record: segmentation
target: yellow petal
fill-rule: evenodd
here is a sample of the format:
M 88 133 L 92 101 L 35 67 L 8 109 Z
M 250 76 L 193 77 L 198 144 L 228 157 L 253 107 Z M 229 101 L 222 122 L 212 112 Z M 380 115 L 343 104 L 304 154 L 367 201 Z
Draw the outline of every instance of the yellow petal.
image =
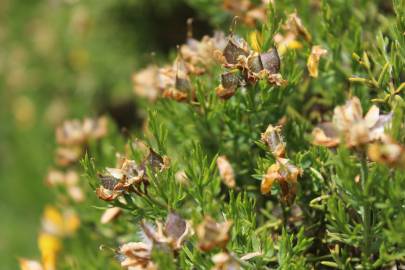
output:
M 59 239 L 55 236 L 45 233 L 41 233 L 39 236 L 38 240 L 38 244 L 41 254 L 44 267 L 44 270 L 55 270 L 56 268 L 56 259 L 57 255 L 61 248 L 61 243 Z
M 320 59 L 320 57 L 326 54 L 327 52 L 327 50 L 323 49 L 321 46 L 317 45 L 312 47 L 311 53 L 309 57 L 307 62 L 307 66 L 310 76 L 315 78 L 318 77 L 318 67 Z
M 261 34 L 257 31 L 252 31 L 249 36 L 250 44 L 253 50 L 257 51 L 255 52 L 259 52 L 261 51 L 261 47 L 263 42 L 263 38 Z
M 43 229 L 49 233 L 56 234 L 54 235 L 59 235 L 63 233 L 64 221 L 63 217 L 60 211 L 56 208 L 52 206 L 46 206 L 44 212 L 42 220 L 43 228 Z
M 71 211 L 67 211 L 64 216 L 65 220 L 65 224 L 64 231 L 66 235 L 70 235 L 74 233 L 79 228 L 80 224 L 80 220 L 78 216 L 75 212 Z

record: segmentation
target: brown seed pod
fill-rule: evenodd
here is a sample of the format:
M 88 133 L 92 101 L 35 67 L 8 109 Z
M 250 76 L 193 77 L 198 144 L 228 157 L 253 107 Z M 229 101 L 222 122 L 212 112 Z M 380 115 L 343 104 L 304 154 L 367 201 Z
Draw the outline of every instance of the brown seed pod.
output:
M 263 69 L 263 67 L 260 55 L 258 54 L 254 54 L 248 58 L 248 68 L 251 72 L 258 73 Z
M 271 48 L 268 52 L 261 54 L 260 53 L 260 58 L 263 69 L 267 70 L 271 74 L 275 74 L 280 72 L 280 67 L 281 63 L 279 55 L 276 48 Z
M 232 89 L 234 90 L 239 86 L 240 78 L 238 74 L 238 73 L 237 69 L 236 71 L 232 71 L 224 73 L 221 76 L 221 83 L 224 88 L 228 89 Z
M 239 37 L 235 36 L 231 36 L 229 39 L 228 43 L 225 48 L 223 52 L 223 54 L 228 64 L 237 64 L 238 62 L 238 58 L 241 56 L 245 56 L 246 58 L 249 54 L 249 49 L 246 41 L 243 39 Z
M 184 233 L 186 231 L 187 225 L 186 220 L 182 219 L 180 215 L 172 212 L 168 214 L 164 230 L 167 236 L 173 239 L 179 239 Z
M 226 100 L 230 98 L 235 94 L 236 90 L 232 88 L 226 89 L 221 85 L 216 88 L 216 95 L 221 99 Z

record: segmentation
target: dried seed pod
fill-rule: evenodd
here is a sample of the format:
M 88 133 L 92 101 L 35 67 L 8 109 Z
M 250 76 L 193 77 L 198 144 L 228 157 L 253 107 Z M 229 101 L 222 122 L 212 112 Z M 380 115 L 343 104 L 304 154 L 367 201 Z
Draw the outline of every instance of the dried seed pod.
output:
M 274 47 L 267 52 L 262 54 L 260 54 L 260 59 L 263 69 L 267 70 L 270 74 L 275 74 L 280 72 L 280 67 L 281 63 L 279 55 L 276 48 Z
M 246 58 L 249 54 L 249 50 L 247 42 L 242 38 L 235 36 L 231 36 L 228 41 L 228 43 L 225 48 L 223 52 L 223 54 L 228 64 L 237 64 L 240 56 L 245 56 Z
M 110 191 L 114 190 L 117 184 L 119 183 L 120 179 L 115 178 L 114 176 L 108 175 L 103 175 L 99 174 L 98 177 L 102 186 L 106 189 L 110 190 Z
M 224 99 L 225 100 L 231 98 L 236 92 L 236 90 L 232 88 L 227 89 L 220 85 L 214 90 L 216 90 L 216 94 L 220 99 Z
M 253 72 L 254 73 L 259 73 L 262 69 L 263 71 L 263 65 L 261 59 L 261 55 L 254 53 L 253 55 L 249 56 L 248 61 L 248 67 L 249 71 Z
M 188 77 L 184 76 L 185 77 L 181 77 L 178 75 L 177 74 L 175 84 L 175 88 L 178 90 L 186 93 L 191 91 L 192 90 L 192 86 L 190 81 Z
M 240 84 L 240 80 L 239 71 L 237 70 L 232 70 L 232 71 L 221 74 L 221 83 L 224 88 L 229 89 L 235 90 L 239 85 Z
M 261 134 L 261 140 L 269 146 L 271 152 L 277 157 L 284 157 L 286 145 L 282 137 L 281 132 L 281 126 L 278 126 L 274 127 L 270 124 L 267 128 L 265 132 Z
M 165 232 L 167 236 L 172 238 L 173 239 L 179 239 L 184 233 L 186 231 L 187 225 L 186 220 L 182 219 L 180 215 L 172 212 L 168 214 L 166 221 L 165 228 Z

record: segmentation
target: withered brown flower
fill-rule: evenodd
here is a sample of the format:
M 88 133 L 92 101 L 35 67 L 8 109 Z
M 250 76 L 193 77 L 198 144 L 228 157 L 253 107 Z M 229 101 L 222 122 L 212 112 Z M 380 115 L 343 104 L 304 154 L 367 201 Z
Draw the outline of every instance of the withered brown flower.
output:
M 76 119 L 72 120 L 65 121 L 62 126 L 58 127 L 56 130 L 56 139 L 58 144 L 67 146 L 74 145 L 81 145 L 85 143 L 91 139 L 98 139 L 106 135 L 107 131 L 107 117 L 101 117 L 97 119 L 85 118 L 82 122 Z
M 101 186 L 96 189 L 96 194 L 100 199 L 108 201 L 114 200 L 124 192 L 137 192 L 138 194 L 142 194 L 146 192 L 146 188 L 149 182 L 147 175 L 147 169 L 150 169 L 150 172 L 154 174 L 168 168 L 170 161 L 166 156 L 162 157 L 155 152 L 152 148 L 149 148 L 149 153 L 139 166 L 134 160 L 124 159 L 123 161 L 121 156 L 120 159 L 120 168 L 106 168 L 106 172 L 98 176 L 101 183 Z M 143 192 L 141 189 L 143 187 Z
M 275 34 L 273 38 L 277 46 L 278 51 L 282 55 L 289 49 L 299 49 L 303 47 L 302 43 L 299 41 L 299 37 L 303 37 L 307 41 L 311 41 L 311 36 L 308 30 L 306 29 L 298 15 L 297 12 L 295 12 L 288 15 L 287 21 L 282 25 L 283 33 L 279 33 Z
M 280 185 L 282 193 L 282 200 L 287 202 L 291 202 L 294 198 L 296 193 L 297 183 L 298 177 L 302 175 L 302 170 L 291 163 L 290 159 L 281 158 L 277 158 L 276 163 L 271 165 L 268 169 L 266 173 L 263 177 L 261 184 L 261 190 L 262 194 L 266 194 L 270 193 L 273 185 L 276 181 Z
M 405 147 L 398 143 L 388 136 L 384 136 L 382 142 L 378 142 L 371 144 L 368 148 L 368 157 L 373 161 L 395 168 L 405 168 Z
M 196 231 L 199 241 L 199 246 L 201 250 L 205 251 L 209 251 L 216 247 L 225 248 L 225 247 L 230 239 L 229 233 L 232 226 L 232 221 L 226 221 L 222 223 L 217 223 L 211 216 L 206 216 L 201 224 L 197 225 Z
M 132 242 L 122 245 L 119 251 L 121 258 L 121 265 L 124 267 L 139 267 L 137 268 L 129 268 L 132 269 L 148 270 L 157 269 L 151 259 L 151 253 L 153 248 L 161 248 L 165 247 L 169 248 L 164 251 L 176 251 L 180 249 L 187 237 L 192 233 L 190 224 L 175 213 L 169 213 L 166 219 L 165 225 L 159 222 L 156 222 L 156 229 L 142 220 L 141 225 L 145 238 L 144 242 Z
M 120 260 L 121 266 L 129 269 L 144 270 L 157 270 L 156 266 L 151 260 L 152 245 L 150 243 L 136 242 L 130 242 L 121 246 L 118 252 L 119 252 L 120 256 L 118 257 Z
M 83 154 L 83 150 L 81 146 L 77 145 L 73 145 L 75 146 L 60 146 L 56 149 L 55 162 L 59 165 L 65 167 L 75 163 L 80 159 Z
M 261 134 L 261 139 L 264 143 L 268 145 L 270 149 L 274 156 L 279 157 L 284 157 L 285 153 L 286 145 L 281 134 L 281 126 L 275 126 L 275 127 L 270 124 L 267 128 L 265 132 Z
M 132 76 L 133 86 L 134 93 L 139 96 L 148 98 L 151 102 L 157 99 L 160 93 L 159 86 L 159 68 L 154 65 L 151 65 L 136 73 Z
M 301 18 L 298 16 L 297 12 L 294 12 L 290 14 L 289 13 L 287 21 L 283 27 L 287 32 L 291 32 L 295 34 L 297 36 L 302 36 L 305 40 L 310 41 L 312 40 L 311 34 L 309 32 L 305 27 L 302 22 Z
M 233 15 L 238 17 L 244 24 L 250 27 L 254 27 L 259 22 L 265 22 L 266 18 L 266 6 L 268 1 L 264 0 L 258 5 L 253 4 L 251 0 L 224 0 L 223 5 L 224 9 L 229 12 Z
M 318 69 L 319 63 L 321 56 L 325 55 L 327 54 L 327 50 L 318 45 L 312 47 L 310 56 L 308 58 L 307 62 L 307 66 L 310 76 L 316 78 L 318 77 Z
M 215 265 L 210 269 L 213 270 L 237 270 L 241 269 L 240 264 L 236 258 L 235 259 L 234 255 L 227 252 L 220 252 L 212 257 L 212 261 L 213 261 Z
M 387 115 L 380 114 L 379 108 L 377 106 L 373 105 L 364 117 L 361 106 L 360 101 L 357 97 L 354 97 L 347 101 L 345 105 L 336 107 L 334 111 L 333 122 L 321 124 L 314 129 L 313 134 L 314 139 L 312 143 L 329 147 L 333 147 L 340 143 L 342 138 L 348 147 L 354 147 L 366 144 L 373 141 L 380 140 L 385 136 L 383 128 L 391 122 L 392 113 L 386 114 Z
M 230 188 L 234 188 L 236 184 L 235 179 L 234 171 L 231 164 L 225 156 L 219 156 L 217 159 L 217 164 L 219 171 L 220 176 L 223 183 Z
M 53 169 L 48 171 L 48 174 L 46 179 L 46 183 L 51 186 L 61 186 L 65 187 L 68 194 L 75 202 L 82 202 L 84 199 L 84 194 L 82 190 L 79 185 L 79 176 L 77 172 L 73 170 L 69 170 L 66 172 L 61 171 Z

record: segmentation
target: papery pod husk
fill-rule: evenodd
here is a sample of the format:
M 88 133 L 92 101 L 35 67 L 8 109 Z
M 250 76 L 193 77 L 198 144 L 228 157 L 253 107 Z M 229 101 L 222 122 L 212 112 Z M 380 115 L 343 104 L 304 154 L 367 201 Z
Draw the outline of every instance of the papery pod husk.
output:
M 184 92 L 190 92 L 192 90 L 192 86 L 190 80 L 186 77 L 182 78 L 181 76 L 176 76 L 175 87 L 178 90 Z
M 263 69 L 263 66 L 260 55 L 258 54 L 256 54 L 248 58 L 248 67 L 251 72 L 258 73 Z
M 260 53 L 260 58 L 263 68 L 264 69 L 268 71 L 269 71 L 270 74 L 275 74 L 280 72 L 280 68 L 281 64 L 280 58 L 276 48 L 271 48 L 268 52 L 261 54 Z
M 175 213 L 172 212 L 168 214 L 165 225 L 165 233 L 170 237 L 173 239 L 177 240 L 178 239 L 183 235 L 186 230 L 187 226 L 187 224 L 185 220 L 181 218 L 181 216 Z
M 221 83 L 224 88 L 229 89 L 235 89 L 239 86 L 240 80 L 240 78 L 238 70 L 235 70 L 221 74 Z
M 141 166 L 144 170 L 146 166 L 149 166 L 152 172 L 154 173 L 162 169 L 164 164 L 164 161 L 162 157 L 158 154 L 151 148 L 150 147 L 148 156 L 146 157 Z
M 183 102 L 188 100 L 188 98 L 189 98 L 187 93 L 182 91 L 178 90 L 177 89 L 172 87 L 173 88 L 171 88 L 164 90 L 162 95 L 163 97 L 175 100 L 179 102 Z
M 223 54 L 228 64 L 236 64 L 238 63 L 238 59 L 240 55 L 247 57 L 249 54 L 249 50 L 246 41 L 245 41 L 241 38 L 235 37 L 231 37 L 228 42 L 223 52 Z
M 236 88 L 225 88 L 221 85 L 216 88 L 216 95 L 221 99 L 226 100 L 232 97 L 236 92 Z
M 108 175 L 103 175 L 99 174 L 98 177 L 100 181 L 102 186 L 106 189 L 110 190 L 114 190 L 114 189 L 116 186 L 120 181 L 112 176 Z

